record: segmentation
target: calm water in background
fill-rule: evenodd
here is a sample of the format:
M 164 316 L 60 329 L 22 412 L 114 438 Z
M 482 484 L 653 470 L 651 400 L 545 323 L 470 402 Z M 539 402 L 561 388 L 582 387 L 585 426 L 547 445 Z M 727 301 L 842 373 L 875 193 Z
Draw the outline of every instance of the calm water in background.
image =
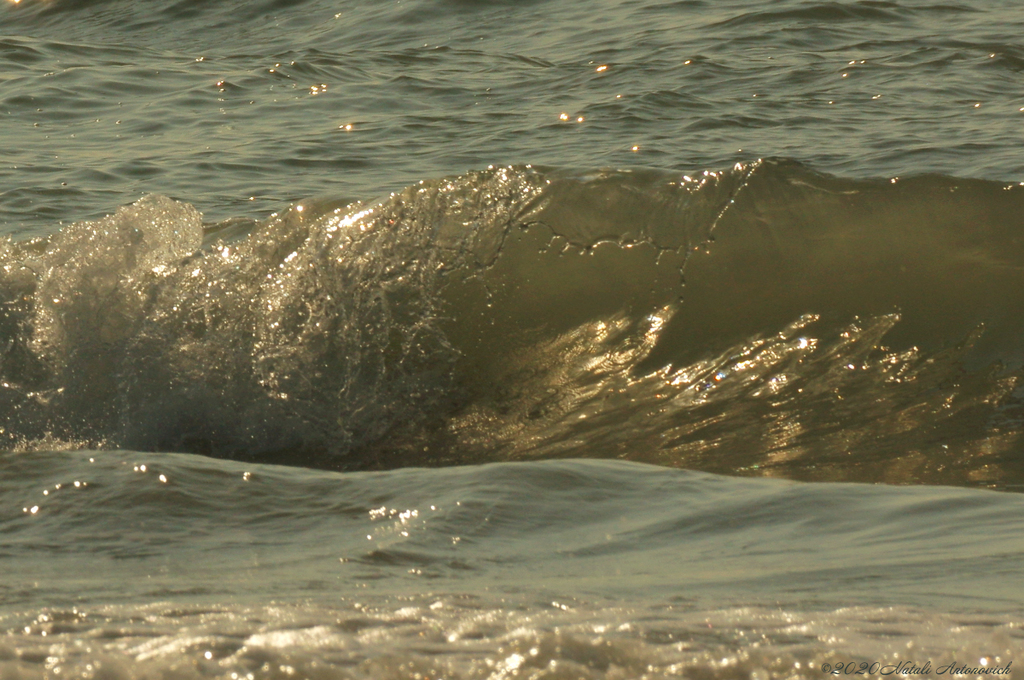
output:
M 99 216 L 146 193 L 162 193 L 195 204 L 210 219 L 264 216 L 292 201 L 319 194 L 367 201 L 418 181 L 510 162 L 578 168 L 639 167 L 699 172 L 767 156 L 793 157 L 821 171 L 868 178 L 934 173 L 999 180 L 1024 180 L 1020 155 L 1022 47 L 1018 40 L 1024 12 L 1017 3 L 839 2 L 706 3 L 702 2 L 540 3 L 447 2 L 329 3 L 109 3 L 24 0 L 3 8 L 3 220 L 8 230 L 40 235 L 59 223 Z
M 0 672 L 6 677 L 450 677 L 455 678 L 826 677 L 820 666 L 851 660 L 999 666 L 1022 661 L 1021 574 L 1024 478 L 1024 160 L 1024 9 L 1011 2 L 388 2 L 111 2 L 22 0 L 0 4 L 0 225 L 11 238 L 0 250 Z

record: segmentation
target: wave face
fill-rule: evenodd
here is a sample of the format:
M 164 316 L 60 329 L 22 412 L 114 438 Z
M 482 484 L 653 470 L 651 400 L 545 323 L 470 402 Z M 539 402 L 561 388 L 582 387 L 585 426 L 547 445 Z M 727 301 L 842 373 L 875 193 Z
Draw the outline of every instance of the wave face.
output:
M 100 220 L 76 223 L 46 239 L 4 244 L 0 271 L 3 441 L 6 448 L 116 447 L 348 469 L 365 469 L 564 457 L 616 458 L 713 471 L 810 479 L 975 484 L 1012 488 L 1024 482 L 1021 367 L 1024 356 L 1024 187 L 934 176 L 882 181 L 838 180 L 789 161 L 759 161 L 693 177 L 657 172 L 580 172 L 508 166 L 417 184 L 374 204 L 307 201 L 261 223 L 240 219 L 207 226 L 193 206 L 153 195 Z

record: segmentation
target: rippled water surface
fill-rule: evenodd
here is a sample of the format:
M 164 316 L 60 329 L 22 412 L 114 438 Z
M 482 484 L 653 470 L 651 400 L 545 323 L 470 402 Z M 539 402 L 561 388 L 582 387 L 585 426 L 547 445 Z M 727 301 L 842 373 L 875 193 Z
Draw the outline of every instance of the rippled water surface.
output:
M 0 5 L 0 249 L 0 678 L 172 678 L 822 678 L 854 661 L 870 675 L 910 676 L 904 661 L 935 676 L 971 677 L 1023 662 L 1021 489 L 1024 484 L 1024 88 L 1024 8 L 1002 1 L 739 2 L 398 0 L 385 3 L 5 0 Z
M 508 162 L 587 168 L 644 166 L 686 171 L 714 169 L 764 156 L 790 156 L 824 171 L 871 177 L 936 173 L 1001 180 L 1022 180 L 1021 144 L 1024 9 L 1014 2 L 602 2 L 323 2 L 277 3 L 23 0 L 0 7 L 3 61 L 0 128 L 4 141 L 0 203 L 7 229 L 43 233 L 59 222 L 97 216 L 151 191 L 194 202 L 210 218 L 265 215 L 291 201 L 319 194 L 365 200 L 422 180 Z

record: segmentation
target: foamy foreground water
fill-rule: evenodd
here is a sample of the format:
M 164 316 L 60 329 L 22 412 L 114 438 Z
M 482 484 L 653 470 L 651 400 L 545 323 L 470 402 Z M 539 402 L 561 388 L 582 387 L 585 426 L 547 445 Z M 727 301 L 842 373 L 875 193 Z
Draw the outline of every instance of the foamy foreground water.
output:
M 552 602 L 550 606 L 485 602 L 470 595 L 392 600 L 373 604 L 352 600 L 328 607 L 312 604 L 284 604 L 259 607 L 187 607 L 167 605 L 42 613 L 2 647 L 4 677 L 165 678 L 587 678 L 825 678 L 843 674 L 897 677 L 972 677 L 980 668 L 999 673 L 979 677 L 1014 677 L 1013 658 L 1019 658 L 1020 627 L 985 617 L 928 613 L 897 608 L 854 608 L 814 613 L 776 609 L 736 608 L 696 611 L 681 607 L 590 607 Z
M 188 455 L 123 452 L 3 453 L 2 565 L 0 605 L 2 677 L 629 678 L 824 678 L 822 664 L 878 662 L 874 675 L 897 675 L 929 663 L 934 678 L 948 665 L 996 668 L 1015 661 L 1024 639 L 1019 581 L 1024 543 L 1024 498 L 1014 494 L 940 487 L 916 488 L 729 478 L 631 463 L 577 460 L 346 474 L 224 461 Z

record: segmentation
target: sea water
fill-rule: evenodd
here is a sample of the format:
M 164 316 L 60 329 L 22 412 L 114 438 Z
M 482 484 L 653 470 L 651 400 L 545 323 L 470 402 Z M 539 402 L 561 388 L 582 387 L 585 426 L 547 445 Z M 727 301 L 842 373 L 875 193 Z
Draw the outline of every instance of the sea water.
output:
M 393 1 L 385 3 L 6 0 L 0 5 L 0 331 L 0 678 L 823 678 L 835 675 L 1013 677 L 1024 646 L 1024 496 L 1024 166 L 1020 154 L 1024 116 L 1024 10 L 1009 2 L 736 2 Z

